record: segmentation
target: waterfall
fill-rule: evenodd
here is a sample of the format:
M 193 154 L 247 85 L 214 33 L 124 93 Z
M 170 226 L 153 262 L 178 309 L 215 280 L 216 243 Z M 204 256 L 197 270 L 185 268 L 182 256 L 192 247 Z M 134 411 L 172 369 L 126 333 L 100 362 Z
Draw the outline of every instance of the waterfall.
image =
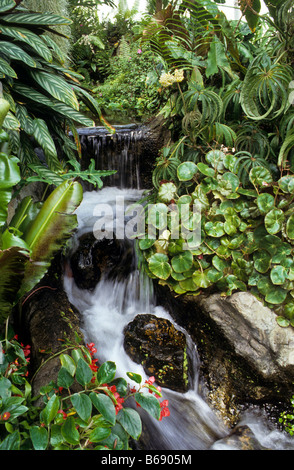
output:
M 65 276 L 64 284 L 69 300 L 81 313 L 83 330 L 86 342 L 95 342 L 98 350 L 97 356 L 101 362 L 109 360 L 115 362 L 117 367 L 117 376 L 128 379 L 125 373 L 132 372 L 140 374 L 144 381 L 147 377 L 142 366 L 133 362 L 124 350 L 124 328 L 139 314 L 151 314 L 174 322 L 167 310 L 157 304 L 153 289 L 152 280 L 133 263 L 128 276 L 122 277 L 104 275 L 93 290 L 83 290 L 78 288 L 72 277 Z M 174 325 L 186 335 L 188 347 L 188 357 L 193 366 L 194 375 L 189 384 L 190 388 L 185 394 L 162 388 L 163 398 L 168 399 L 171 415 L 158 422 L 143 411 L 142 420 L 148 430 L 144 439 L 144 446 L 149 450 L 235 450 L 235 444 L 229 444 L 225 439 L 230 433 L 201 395 L 199 383 L 199 359 L 196 346 L 191 340 L 189 336 L 179 325 Z M 128 177 L 125 173 L 129 167 L 128 156 L 129 142 L 138 140 L 138 135 L 134 136 L 135 131 L 131 129 L 132 136 L 126 139 L 125 154 L 122 161 L 121 156 L 115 156 L 115 150 L 111 149 L 107 155 L 111 155 L 111 162 L 123 163 L 118 168 L 118 178 L 123 184 L 110 185 L 99 191 L 86 192 L 82 203 L 76 212 L 78 220 L 78 231 L 75 237 L 77 243 L 80 236 L 87 233 L 93 233 L 97 217 L 97 207 L 104 205 L 117 211 L 117 201 L 123 200 L 126 207 L 131 207 L 144 194 L 139 184 L 139 178 L 127 188 Z M 251 430 L 260 445 L 270 449 L 294 448 L 290 438 L 283 433 L 270 429 L 265 419 L 261 415 L 247 414 L 242 420 Z M 91 145 L 97 144 L 99 148 L 95 150 L 95 154 L 102 162 L 106 156 L 101 154 L 105 141 L 95 136 L 95 140 L 90 138 Z M 114 226 L 111 219 L 109 225 L 105 217 L 104 229 L 107 234 L 115 229 L 122 231 L 122 227 Z M 139 174 L 138 158 L 131 154 L 132 163 L 137 165 L 134 174 Z M 135 260 L 136 254 L 132 243 L 128 240 L 126 244 L 129 250 L 130 242 Z M 121 224 L 126 224 L 126 219 L 120 219 Z

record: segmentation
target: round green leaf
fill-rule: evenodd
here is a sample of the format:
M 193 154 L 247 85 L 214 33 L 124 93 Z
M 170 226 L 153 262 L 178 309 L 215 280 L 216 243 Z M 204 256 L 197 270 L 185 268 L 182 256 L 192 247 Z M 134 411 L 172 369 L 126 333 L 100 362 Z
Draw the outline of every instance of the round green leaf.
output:
M 172 270 L 171 266 L 168 261 L 168 256 L 164 254 L 160 253 L 156 253 L 149 258 L 148 263 L 150 271 L 156 276 L 161 279 L 167 279 L 170 275 Z
M 238 176 L 230 172 L 227 172 L 222 175 L 222 179 L 230 183 L 232 191 L 235 192 L 238 188 L 240 184 L 240 180 L 239 180 Z
M 161 230 L 165 229 L 167 226 L 167 219 L 168 207 L 163 203 L 156 203 L 158 204 L 151 205 L 151 206 L 148 211 L 148 223 Z
M 200 172 L 205 175 L 210 177 L 214 177 L 215 175 L 215 170 L 210 167 L 207 165 L 201 162 L 197 164 L 197 166 Z
M 270 273 L 270 277 L 273 284 L 278 285 L 283 285 L 285 282 L 287 278 L 287 271 L 285 267 L 279 265 L 274 267 L 273 267 Z
M 222 171 L 224 168 L 224 163 L 225 155 L 222 151 L 218 150 L 212 150 L 206 154 L 205 158 L 208 163 L 215 169 L 219 171 Z
M 277 322 L 280 327 L 286 328 L 290 326 L 290 320 L 282 316 L 277 316 L 276 319 Z
M 258 166 L 251 169 L 249 174 L 249 178 L 253 185 L 256 186 L 267 186 L 267 185 L 272 183 L 272 178 L 271 174 L 269 170 L 263 167 L 259 166 Z
M 275 305 L 282 304 L 285 300 L 287 296 L 288 291 L 280 287 L 274 286 L 273 285 L 270 291 L 269 291 L 265 297 L 265 301 L 267 302 Z
M 273 287 L 271 282 L 269 278 L 267 277 L 262 277 L 258 279 L 257 280 L 257 287 L 259 291 L 262 295 L 266 296 L 272 287 Z
M 289 218 L 286 225 L 286 231 L 287 235 L 291 240 L 294 239 L 294 214 L 292 214 Z
M 266 214 L 264 221 L 266 229 L 270 234 L 274 234 L 280 231 L 285 217 L 283 212 L 281 209 L 277 209 L 275 208 Z M 294 232 L 293 235 L 294 237 Z
M 210 283 L 215 283 L 219 281 L 223 276 L 223 273 L 214 268 L 209 268 L 211 269 L 207 270 L 207 278 Z
M 279 186 L 284 193 L 293 193 L 294 189 L 294 176 L 293 176 L 288 175 L 281 178 L 280 178 L 278 182 Z
M 158 193 L 158 197 L 160 201 L 168 203 L 173 199 L 174 199 L 177 189 L 177 188 L 174 183 L 168 182 L 170 183 L 165 183 L 160 186 Z
M 271 262 L 271 257 L 269 253 L 263 250 L 262 251 L 256 252 L 255 252 L 253 256 L 254 264 L 256 271 L 263 273 L 267 272 L 270 266 Z
M 275 263 L 279 263 L 286 257 L 292 253 L 292 249 L 291 245 L 285 242 L 284 242 L 278 246 L 276 251 L 272 259 L 272 262 Z
M 187 271 L 192 267 L 193 261 L 193 256 L 191 252 L 187 250 L 175 256 L 171 259 L 171 264 L 174 271 L 178 273 L 184 273 L 182 272 Z
M 210 221 L 205 223 L 204 227 L 207 234 L 207 235 L 218 238 L 221 237 L 225 234 L 224 227 L 224 223 L 222 222 L 214 222 Z
M 194 162 L 190 161 L 187 161 L 180 164 L 177 169 L 177 175 L 179 180 L 182 181 L 187 181 L 191 180 L 198 170 L 197 166 Z
M 265 192 L 257 197 L 257 205 L 261 213 L 264 214 L 268 213 L 270 210 L 274 208 L 275 200 L 274 196 Z
M 193 283 L 198 287 L 202 288 L 206 288 L 210 286 L 211 284 L 211 282 L 209 280 L 206 272 L 199 271 L 195 271 L 193 275 Z

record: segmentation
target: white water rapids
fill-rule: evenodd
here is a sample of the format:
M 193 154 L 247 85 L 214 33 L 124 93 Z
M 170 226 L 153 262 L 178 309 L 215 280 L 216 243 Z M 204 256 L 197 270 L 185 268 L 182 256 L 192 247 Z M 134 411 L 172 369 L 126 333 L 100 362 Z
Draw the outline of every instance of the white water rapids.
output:
M 146 376 L 142 367 L 132 361 L 124 351 L 123 342 L 123 331 L 126 325 L 133 320 L 137 314 L 147 313 L 168 319 L 174 323 L 169 313 L 156 303 L 152 287 L 152 281 L 143 273 L 134 269 L 125 280 L 102 279 L 93 291 L 81 290 L 76 286 L 72 277 L 65 277 L 64 283 L 67 294 L 71 303 L 78 309 L 82 316 L 83 328 L 86 341 L 95 343 L 98 350 L 97 356 L 101 362 L 109 360 L 115 362 L 117 367 L 117 376 L 127 379 L 126 372 L 134 372 Z M 168 399 L 171 415 L 158 422 L 143 412 L 142 420 L 148 429 L 146 443 L 148 450 L 235 450 L 234 446 L 222 440 L 231 432 L 219 420 L 201 396 L 198 371 L 199 363 L 196 346 L 192 344 L 189 337 L 187 337 L 190 358 L 193 362 L 195 376 L 189 392 L 183 394 L 163 389 L 163 399 Z M 97 218 L 94 214 L 98 204 L 107 204 L 114 208 L 118 197 L 133 204 L 141 196 L 141 190 L 124 190 L 113 187 L 107 187 L 99 191 L 86 192 L 82 203 L 77 211 L 79 227 L 76 239 L 85 233 L 92 233 Z M 243 418 L 242 423 L 248 425 L 260 445 L 268 449 L 280 450 L 285 449 L 294 449 L 294 440 L 287 435 L 269 427 L 265 419 L 261 415 L 249 414 Z

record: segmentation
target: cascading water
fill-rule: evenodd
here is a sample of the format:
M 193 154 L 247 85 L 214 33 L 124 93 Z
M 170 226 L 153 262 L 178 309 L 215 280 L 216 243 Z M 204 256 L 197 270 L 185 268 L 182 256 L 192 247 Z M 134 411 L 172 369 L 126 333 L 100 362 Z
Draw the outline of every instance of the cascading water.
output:
M 86 341 L 97 343 L 99 361 L 111 360 L 116 363 L 118 376 L 126 378 L 126 372 L 138 373 L 147 379 L 142 366 L 133 362 L 124 351 L 124 328 L 139 314 L 152 314 L 161 318 L 168 318 L 173 324 L 174 321 L 165 309 L 156 303 L 151 280 L 137 268 L 135 261 L 126 277 L 103 275 L 94 290 L 79 289 L 75 283 L 73 277 L 64 276 L 65 289 L 71 303 L 81 312 L 84 332 Z M 158 422 L 145 413 L 141 417 L 148 430 L 144 439 L 144 447 L 148 450 L 197 450 L 216 449 L 235 450 L 234 444 L 229 444 L 224 439 L 229 432 L 203 399 L 199 391 L 199 360 L 196 348 L 185 331 L 187 341 L 187 353 L 194 372 L 189 391 L 183 394 L 163 388 L 163 398 L 169 400 L 169 407 L 171 415 Z M 95 232 L 95 225 L 97 221 L 97 207 L 112 207 L 112 215 L 121 210 L 119 202 L 123 201 L 125 210 L 141 198 L 143 192 L 139 188 L 138 180 L 135 185 L 137 189 L 113 186 L 105 187 L 99 191 L 86 192 L 82 203 L 77 212 L 79 227 L 76 240 L 83 234 Z M 248 425 L 260 446 L 271 449 L 283 449 L 294 448 L 290 438 L 283 433 L 270 429 L 262 416 L 249 414 L 243 418 L 242 423 Z M 114 226 L 112 216 L 104 219 L 104 235 L 115 230 L 124 231 L 127 218 L 115 217 L 116 223 L 120 222 L 124 227 Z M 125 249 L 133 249 L 134 262 L 136 254 L 131 241 L 124 239 Z M 135 174 L 139 174 L 138 162 Z M 118 173 L 125 171 L 119 166 Z M 127 155 L 129 138 L 125 150 Z M 176 325 L 177 329 L 182 330 L 180 326 Z M 125 175 L 121 180 L 126 181 Z

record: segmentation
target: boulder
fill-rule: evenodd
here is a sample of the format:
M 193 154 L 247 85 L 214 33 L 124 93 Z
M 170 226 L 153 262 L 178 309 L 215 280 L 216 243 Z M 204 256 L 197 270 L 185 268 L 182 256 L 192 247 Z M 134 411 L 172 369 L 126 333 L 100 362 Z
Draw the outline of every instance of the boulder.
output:
M 249 293 L 245 292 L 238 292 L 228 297 L 223 297 L 218 294 L 215 294 L 208 297 L 200 296 L 197 300 L 197 304 L 218 326 L 234 349 L 237 355 L 242 357 L 263 377 L 267 380 L 280 380 L 283 378 L 292 381 L 294 378 L 294 329 L 290 327 L 288 328 L 283 328 L 279 326 L 276 320 L 277 316 L 272 310 L 262 304 L 256 297 Z
M 188 371 L 186 353 L 186 338 L 184 334 L 176 328 L 168 319 L 160 318 L 150 314 L 143 315 L 139 314 L 134 320 L 127 325 L 124 332 L 124 346 L 125 350 L 135 363 L 141 363 L 147 375 L 155 377 L 157 384 L 179 392 L 186 392 L 188 387 Z

